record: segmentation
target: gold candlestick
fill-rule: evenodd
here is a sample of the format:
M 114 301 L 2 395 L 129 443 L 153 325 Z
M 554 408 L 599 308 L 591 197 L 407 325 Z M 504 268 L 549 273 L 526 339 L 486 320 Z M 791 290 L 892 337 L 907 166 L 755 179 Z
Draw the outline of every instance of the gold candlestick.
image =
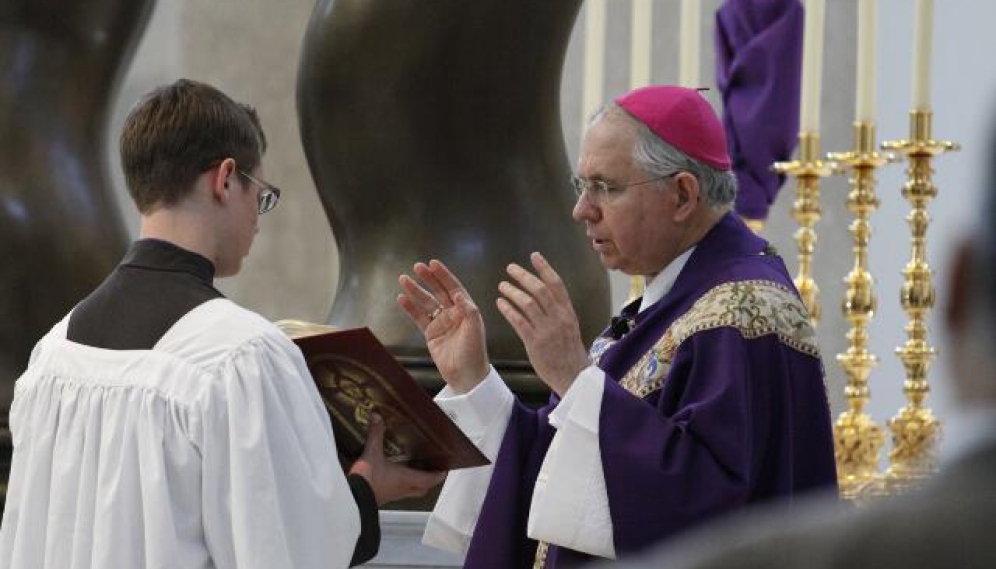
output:
M 755 234 L 760 235 L 763 233 L 766 224 L 766 220 L 762 219 L 755 219 L 743 217 L 741 218 L 744 222 Z
M 900 491 L 935 472 L 937 468 L 936 452 L 941 428 L 939 422 L 923 404 L 929 392 L 927 375 L 936 352 L 928 343 L 926 317 L 934 303 L 935 293 L 932 281 L 932 272 L 926 260 L 926 235 L 930 220 L 926 207 L 937 194 L 937 188 L 933 185 L 931 161 L 935 155 L 958 149 L 958 145 L 949 141 L 936 141 L 931 138 L 932 112 L 915 110 L 910 112 L 910 139 L 884 142 L 881 147 L 906 155 L 908 159 L 907 178 L 902 193 L 912 208 L 906 218 L 911 230 L 911 257 L 903 270 L 905 280 L 901 292 L 901 303 L 909 318 L 906 328 L 908 340 L 895 350 L 904 365 L 906 376 L 903 390 L 909 404 L 888 422 L 892 435 L 892 447 L 886 481 L 891 491 Z
M 797 160 L 774 163 L 773 168 L 776 172 L 797 178 L 796 198 L 793 204 L 793 217 L 800 226 L 794 235 L 798 250 L 798 270 L 794 282 L 809 313 L 811 324 L 815 327 L 820 320 L 821 310 L 818 298 L 819 289 L 812 275 L 812 263 L 817 237 L 815 226 L 821 217 L 820 196 L 820 179 L 829 176 L 837 166 L 831 162 L 820 161 L 820 141 L 819 134 L 814 132 L 800 132 L 799 137 L 799 156 Z
M 646 286 L 645 278 L 642 276 L 634 275 L 629 278 L 629 289 L 626 303 L 629 303 L 640 297 L 644 294 Z
M 868 245 L 871 234 L 870 216 L 880 205 L 875 193 L 875 170 L 895 158 L 891 155 L 876 152 L 874 123 L 856 122 L 854 126 L 855 146 L 851 152 L 831 154 L 830 158 L 852 172 L 847 208 L 856 217 L 850 226 L 853 237 L 854 266 L 845 279 L 847 290 L 842 307 L 845 316 L 852 326 L 847 336 L 849 348 L 837 357 L 848 378 L 845 394 L 849 407 L 838 419 L 834 427 L 835 452 L 841 495 L 846 499 L 856 499 L 879 492 L 878 456 L 884 441 L 882 429 L 863 411 L 870 398 L 868 378 L 872 369 L 877 363 L 877 358 L 867 350 L 868 339 L 867 326 L 874 314 L 877 302 L 873 289 L 874 280 L 868 269 Z

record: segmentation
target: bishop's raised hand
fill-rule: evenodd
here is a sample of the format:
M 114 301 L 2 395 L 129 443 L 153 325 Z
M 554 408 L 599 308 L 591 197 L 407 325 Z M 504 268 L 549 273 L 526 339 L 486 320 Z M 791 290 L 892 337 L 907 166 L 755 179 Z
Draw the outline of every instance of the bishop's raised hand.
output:
M 414 265 L 414 272 L 418 280 L 406 274 L 399 276 L 399 284 L 402 290 L 397 299 L 399 305 L 423 333 L 426 339 L 428 350 L 442 377 L 456 393 L 465 393 L 471 390 L 487 376 L 490 367 L 486 346 L 485 328 L 478 308 L 458 278 L 441 261 L 433 260 L 428 263 L 418 263 Z

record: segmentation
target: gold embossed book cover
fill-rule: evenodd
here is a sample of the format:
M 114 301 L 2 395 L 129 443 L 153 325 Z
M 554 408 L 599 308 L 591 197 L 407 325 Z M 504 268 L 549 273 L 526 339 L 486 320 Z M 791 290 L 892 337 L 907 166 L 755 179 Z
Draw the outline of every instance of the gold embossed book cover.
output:
M 426 470 L 448 470 L 485 465 L 490 462 L 432 400 L 422 388 L 380 342 L 368 328 L 341 329 L 299 321 L 285 320 L 276 323 L 301 349 L 331 418 L 339 452 L 351 463 L 362 453 L 370 414 L 376 410 L 383 418 L 386 426 L 384 448 L 389 460 Z

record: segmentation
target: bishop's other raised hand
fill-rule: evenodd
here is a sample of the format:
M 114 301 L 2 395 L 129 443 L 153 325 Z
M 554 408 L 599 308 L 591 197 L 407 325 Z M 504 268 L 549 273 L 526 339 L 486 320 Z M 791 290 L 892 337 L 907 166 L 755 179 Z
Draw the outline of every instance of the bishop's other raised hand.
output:
M 589 364 L 588 353 L 581 338 L 579 322 L 563 281 L 540 253 L 532 253 L 531 260 L 536 275 L 514 263 L 508 266 L 507 271 L 514 283 L 505 280 L 498 285 L 501 296 L 497 301 L 497 308 L 509 322 L 523 342 L 530 361 L 537 375 L 555 392 L 562 397 L 579 373 Z

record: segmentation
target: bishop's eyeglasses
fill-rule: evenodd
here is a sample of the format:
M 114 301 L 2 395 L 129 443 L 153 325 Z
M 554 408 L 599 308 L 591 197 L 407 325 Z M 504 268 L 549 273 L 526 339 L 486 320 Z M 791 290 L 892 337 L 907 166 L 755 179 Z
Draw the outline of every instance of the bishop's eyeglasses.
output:
M 604 180 L 583 178 L 574 174 L 571 178 L 572 184 L 576 198 L 579 198 L 586 193 L 593 204 L 600 205 L 611 202 L 623 193 L 625 189 L 635 186 L 647 184 L 673 177 L 683 170 L 679 170 L 663 176 L 628 184 L 617 185 L 608 183 Z

